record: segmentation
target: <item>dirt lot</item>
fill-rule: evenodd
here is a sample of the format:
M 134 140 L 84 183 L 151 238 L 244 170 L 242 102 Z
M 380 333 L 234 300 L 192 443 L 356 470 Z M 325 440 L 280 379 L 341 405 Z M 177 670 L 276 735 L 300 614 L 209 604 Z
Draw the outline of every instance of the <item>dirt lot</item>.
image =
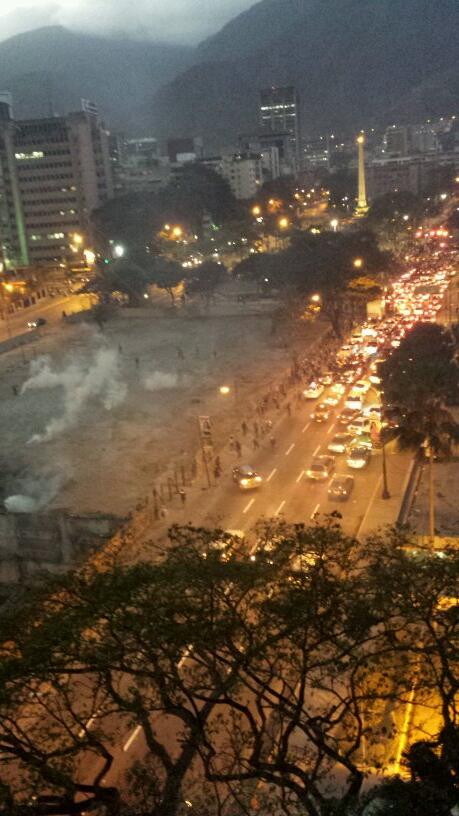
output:
M 107 323 L 102 333 L 92 322 L 49 328 L 35 344 L 0 356 L 1 481 L 1 498 L 10 509 L 34 510 L 46 507 L 61 507 L 82 512 L 100 511 L 125 514 L 147 493 L 170 462 L 191 462 L 198 446 L 197 415 L 211 415 L 217 446 L 247 417 L 250 403 L 269 382 L 275 382 L 291 365 L 294 346 L 303 357 L 311 341 L 323 331 L 321 324 L 304 323 L 292 346 L 273 333 L 269 304 L 261 302 L 239 304 L 233 296 L 219 301 L 208 313 L 190 307 L 174 315 L 161 304 L 141 310 L 122 310 Z M 231 393 L 222 397 L 218 386 L 229 384 Z

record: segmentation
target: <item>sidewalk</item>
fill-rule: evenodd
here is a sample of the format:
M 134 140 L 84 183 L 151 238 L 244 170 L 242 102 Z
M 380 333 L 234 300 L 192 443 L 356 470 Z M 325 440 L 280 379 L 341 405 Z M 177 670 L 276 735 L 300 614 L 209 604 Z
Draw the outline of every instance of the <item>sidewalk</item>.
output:
M 383 478 L 381 474 L 375 487 L 374 493 L 357 533 L 357 538 L 362 539 L 375 531 L 396 523 L 410 475 L 413 461 L 413 454 L 409 452 L 399 453 L 401 452 L 387 450 L 387 476 L 390 498 L 382 499 Z

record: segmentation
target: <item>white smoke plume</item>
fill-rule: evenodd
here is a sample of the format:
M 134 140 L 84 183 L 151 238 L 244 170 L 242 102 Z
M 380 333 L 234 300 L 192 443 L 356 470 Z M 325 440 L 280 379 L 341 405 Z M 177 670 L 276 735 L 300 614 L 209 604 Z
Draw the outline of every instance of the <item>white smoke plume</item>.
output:
M 179 382 L 178 377 L 176 374 L 167 373 L 159 371 L 155 371 L 154 373 L 148 374 L 143 378 L 142 383 L 145 389 L 151 391 L 156 391 L 174 388 L 178 386 Z
M 39 511 L 48 505 L 57 495 L 69 477 L 68 468 L 66 473 L 44 474 L 35 477 L 29 476 L 22 480 L 18 486 L 21 492 L 10 496 L 4 500 L 4 505 L 9 512 L 22 513 L 31 513 Z
M 21 388 L 21 394 L 34 390 L 61 387 L 63 394 L 63 411 L 61 415 L 50 420 L 42 433 L 34 434 L 27 444 L 49 441 L 76 425 L 89 400 L 97 398 L 106 410 L 110 410 L 124 401 L 127 393 L 127 385 L 121 380 L 118 363 L 118 355 L 115 350 L 103 347 L 97 350 L 92 360 L 88 362 L 74 361 L 61 370 L 54 369 L 49 357 L 43 357 L 31 363 L 31 375 Z

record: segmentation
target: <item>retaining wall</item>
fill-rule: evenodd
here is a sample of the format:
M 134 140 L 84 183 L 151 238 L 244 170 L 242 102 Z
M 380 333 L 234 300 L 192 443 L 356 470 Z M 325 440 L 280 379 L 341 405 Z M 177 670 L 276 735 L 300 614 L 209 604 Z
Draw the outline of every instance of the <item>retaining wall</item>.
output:
M 60 511 L 27 514 L 2 511 L 0 515 L 0 585 L 13 585 L 25 580 L 40 572 L 61 573 L 82 562 L 93 552 L 101 548 L 112 538 L 123 523 L 123 519 L 110 515 L 93 514 L 85 516 L 79 516 Z

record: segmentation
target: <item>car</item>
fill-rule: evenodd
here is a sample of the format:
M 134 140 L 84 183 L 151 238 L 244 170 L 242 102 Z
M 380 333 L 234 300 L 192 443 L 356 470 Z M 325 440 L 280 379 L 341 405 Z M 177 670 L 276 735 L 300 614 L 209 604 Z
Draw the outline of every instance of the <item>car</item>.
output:
M 356 434 L 353 438 L 355 444 L 361 447 L 365 447 L 371 450 L 375 447 L 371 434 L 364 432 L 360 434 Z
M 346 408 L 338 415 L 337 420 L 339 424 L 347 427 L 351 421 L 353 421 L 359 414 L 357 410 Z
M 33 329 L 46 325 L 47 320 L 42 317 L 37 317 L 37 318 L 28 322 L 27 325 L 29 329 Z
M 360 395 L 354 394 L 351 392 L 346 399 L 345 404 L 345 408 L 350 409 L 356 411 L 360 413 L 363 409 L 363 403 Z
M 330 410 L 331 410 L 329 405 L 324 403 L 319 403 L 316 407 L 314 412 L 311 414 L 311 418 L 316 422 L 320 423 L 325 422 L 329 419 L 330 414 Z
M 364 416 L 376 421 L 381 421 L 382 417 L 383 410 L 381 405 L 377 404 L 373 404 L 366 406 L 364 406 L 363 411 Z
M 358 375 L 354 369 L 344 369 L 338 374 L 338 379 L 340 383 L 348 384 L 352 384 Z
M 350 467 L 354 469 L 361 469 L 367 466 L 371 458 L 371 450 L 366 447 L 358 445 L 355 445 L 350 449 L 346 459 L 346 464 Z
M 345 387 L 342 383 L 338 382 L 333 385 L 330 389 L 330 393 L 339 397 L 343 395 L 345 392 Z
M 333 456 L 325 455 L 321 455 L 313 458 L 311 464 L 305 473 L 310 480 L 320 481 L 326 480 L 332 473 L 335 467 L 335 459 Z
M 321 383 L 311 382 L 307 388 L 303 391 L 303 395 L 305 399 L 318 399 L 322 395 L 324 391 L 324 387 Z
M 371 420 L 362 416 L 358 416 L 350 422 L 347 427 L 349 432 L 353 434 L 357 434 L 368 433 L 371 431 Z
M 319 383 L 320 383 L 325 386 L 329 386 L 332 385 L 333 381 L 333 374 L 330 372 L 324 372 L 324 374 L 319 377 Z
M 335 434 L 330 442 L 326 448 L 333 453 L 345 453 L 347 449 L 352 442 L 354 438 L 351 433 L 344 432 Z
M 369 382 L 365 380 L 359 380 L 354 383 L 352 390 L 353 393 L 364 395 L 368 392 L 371 386 Z
M 244 538 L 244 532 L 240 530 L 226 530 L 220 536 L 209 541 L 202 553 L 202 558 L 207 559 L 210 553 L 214 553 L 223 561 L 229 561 L 233 555 L 242 545 Z
M 328 498 L 331 500 L 340 501 L 344 501 L 348 500 L 354 488 L 354 477 L 350 475 L 335 475 L 333 478 L 328 489 Z
M 260 487 L 263 480 L 261 476 L 257 473 L 253 467 L 249 465 L 241 465 L 233 468 L 233 481 L 238 485 L 241 490 L 246 490 Z

